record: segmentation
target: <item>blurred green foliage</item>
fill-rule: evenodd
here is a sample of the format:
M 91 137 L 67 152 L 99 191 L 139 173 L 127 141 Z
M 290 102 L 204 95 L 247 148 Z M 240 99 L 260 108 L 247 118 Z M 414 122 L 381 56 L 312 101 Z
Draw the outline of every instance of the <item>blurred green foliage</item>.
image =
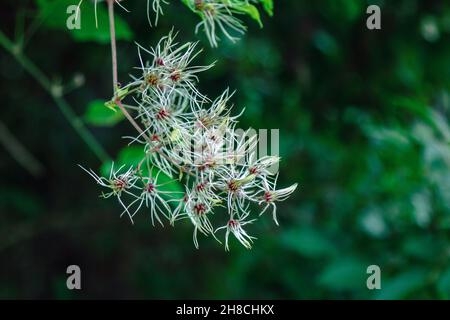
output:
M 276 1 L 271 18 L 261 15 L 264 25 L 262 29 L 244 18 L 249 26 L 248 34 L 236 45 L 223 41 L 218 49 L 211 49 L 202 34 L 193 34 L 198 18 L 177 1 L 167 6 L 157 28 L 149 28 L 142 1 L 128 0 L 123 3 L 131 12 L 118 10 L 119 56 L 119 78 L 125 81 L 138 63 L 134 40 L 145 46 L 152 45 L 172 28 L 180 30 L 179 41 L 200 40 L 205 50 L 198 63 L 217 61 L 216 67 L 202 75 L 199 86 L 212 97 L 228 86 L 237 90 L 235 112 L 246 108 L 240 126 L 258 128 L 280 128 L 281 157 L 280 185 L 298 182 L 301 186 L 293 197 L 279 207 L 280 227 L 275 227 L 267 215 L 249 231 L 259 238 L 250 252 L 234 243 L 229 254 L 212 239 L 200 239 L 200 250 L 195 250 L 191 240 L 192 229 L 187 221 L 175 227 L 152 228 L 148 216 L 140 215 L 133 227 L 124 219 L 119 219 L 120 209 L 115 202 L 98 199 L 98 187 L 77 167 L 78 163 L 108 172 L 109 163 L 100 164 L 61 116 L 48 97 L 5 51 L 0 50 L 0 93 L 3 98 L 2 119 L 14 135 L 45 165 L 45 175 L 34 179 L 9 155 L 4 153 L 0 159 L 0 298 L 311 298 L 367 298 L 371 299 L 450 298 L 450 90 L 450 4 L 445 1 L 400 0 L 395 2 L 354 0 Z M 99 28 L 95 29 L 92 4 L 85 0 L 81 32 L 69 32 L 65 27 L 65 1 L 58 1 L 58 8 L 50 12 L 49 0 L 29 1 L 5 0 L 0 15 L 0 28 L 14 39 L 22 23 L 39 27 L 23 51 L 51 78 L 66 84 L 81 72 L 86 80 L 85 85 L 67 94 L 67 98 L 118 163 L 132 163 L 141 150 L 132 147 L 123 149 L 126 140 L 120 139 L 134 130 L 102 104 L 111 97 L 110 55 L 104 4 L 99 2 Z M 70 264 L 79 264 L 83 273 L 83 291 L 73 293 L 65 289 L 65 268 Z M 367 31 L 365 10 L 369 4 L 380 4 L 382 15 L 382 30 Z M 380 265 L 382 273 L 382 290 L 366 289 L 366 267 L 372 264 Z M 270 14 L 270 1 L 263 2 Z
M 84 117 L 85 121 L 90 124 L 96 126 L 106 126 L 110 127 L 116 124 L 120 121 L 124 119 L 124 115 L 118 110 L 112 108 L 108 108 L 108 107 L 103 100 L 94 100 L 89 103 L 86 109 Z
M 44 29 L 48 28 L 65 31 L 71 35 L 75 41 L 93 41 L 99 43 L 109 44 L 110 39 L 109 32 L 108 14 L 106 6 L 98 5 L 97 10 L 91 1 L 56 0 L 36 0 L 38 10 L 37 19 L 41 22 Z M 132 41 L 132 33 L 127 23 L 120 16 L 115 20 L 116 34 L 116 39 Z M 82 28 L 67 28 L 66 22 L 68 21 L 69 16 L 75 14 L 75 20 L 82 22 Z

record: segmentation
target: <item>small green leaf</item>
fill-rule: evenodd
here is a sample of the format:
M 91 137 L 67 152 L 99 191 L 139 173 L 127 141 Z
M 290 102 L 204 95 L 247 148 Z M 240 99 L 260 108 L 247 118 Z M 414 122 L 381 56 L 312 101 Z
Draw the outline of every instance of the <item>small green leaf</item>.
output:
M 192 11 L 196 13 L 198 13 L 195 9 L 194 1 L 192 0 L 181 0 L 181 2 L 185 5 Z
M 233 5 L 233 9 L 234 9 L 240 12 L 244 13 L 248 15 L 253 19 L 258 22 L 259 26 L 262 28 L 263 26 L 258 9 L 253 5 L 251 4 L 243 4 L 241 5 Z
M 105 176 L 109 176 L 112 167 L 114 164 L 114 170 L 116 170 L 122 166 L 124 166 L 128 169 L 131 166 L 136 167 L 141 161 L 145 156 L 143 147 L 137 146 L 129 146 L 131 147 L 126 147 L 121 150 L 114 161 L 107 161 L 103 163 L 100 169 L 101 175 Z
M 76 41 L 95 41 L 101 43 L 107 43 L 110 41 L 109 28 L 109 20 L 107 10 L 102 2 L 97 2 L 97 18 L 98 26 L 96 26 L 96 21 L 95 6 L 93 2 L 86 0 L 82 1 L 79 12 L 80 28 L 70 30 L 67 26 L 67 21 L 73 13 L 72 11 L 66 12 L 70 6 L 76 6 L 81 2 L 78 0 L 36 0 L 37 5 L 39 10 L 38 17 L 42 22 L 42 26 L 52 29 L 66 30 Z M 115 19 L 116 39 L 129 40 L 132 38 L 132 33 L 126 22 L 118 15 L 115 15 Z
M 120 87 L 116 89 L 116 97 L 120 100 L 124 99 L 128 93 L 129 89 L 128 87 L 124 88 L 120 88 Z
M 87 123 L 98 126 L 112 126 L 121 121 L 124 117 L 123 113 L 114 109 L 113 109 L 105 104 L 104 101 L 99 100 L 95 100 L 90 102 L 86 110 L 84 117 Z
M 140 146 L 129 146 L 131 147 L 126 147 L 121 150 L 117 158 L 117 164 L 119 165 L 134 166 L 134 167 L 138 165 L 145 156 L 144 148 Z
M 260 0 L 261 3 L 264 9 L 267 13 L 269 16 L 273 16 L 273 9 L 274 7 L 273 0 Z
M 111 100 L 109 101 L 108 101 L 104 103 L 105 107 L 106 107 L 111 110 L 115 112 L 117 112 L 117 107 L 116 103 L 112 100 Z

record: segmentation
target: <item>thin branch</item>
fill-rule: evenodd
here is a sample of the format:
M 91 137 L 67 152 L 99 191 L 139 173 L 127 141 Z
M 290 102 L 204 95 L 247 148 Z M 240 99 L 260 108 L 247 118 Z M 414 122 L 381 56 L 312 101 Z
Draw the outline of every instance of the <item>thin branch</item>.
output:
M 102 162 L 109 160 L 110 158 L 104 149 L 86 127 L 81 119 L 76 114 L 70 105 L 69 105 L 60 92 L 58 92 L 44 73 L 30 60 L 25 56 L 18 46 L 6 37 L 6 36 L 0 29 L 0 46 L 2 47 L 13 56 L 16 60 L 40 85 L 49 93 L 60 110 L 66 119 L 86 144 Z
M 108 6 L 109 23 L 110 33 L 111 49 L 112 59 L 112 63 L 113 85 L 113 90 L 115 96 L 116 92 L 116 91 L 118 87 L 118 80 L 117 59 L 116 39 L 115 32 L 114 11 L 114 0 L 107 0 Z
M 121 110 L 125 116 L 128 120 L 145 139 L 149 141 L 149 138 L 128 112 L 124 106 L 121 102 L 121 97 L 116 96 L 116 92 L 118 88 L 118 81 L 117 58 L 117 52 L 115 31 L 114 12 L 114 8 L 115 0 L 107 0 L 108 8 L 109 21 L 110 37 L 111 48 L 112 60 L 113 87 L 114 93 L 114 102 Z
M 0 119 L 0 142 L 16 161 L 24 168 L 34 177 L 40 177 L 45 170 L 42 164 L 36 159 L 32 153 L 28 151 L 24 145 L 13 135 L 4 123 Z
M 150 141 L 150 139 L 136 122 L 133 118 L 128 112 L 124 106 L 121 102 L 120 99 L 115 99 L 115 103 L 120 109 L 128 120 L 143 137 L 148 141 Z

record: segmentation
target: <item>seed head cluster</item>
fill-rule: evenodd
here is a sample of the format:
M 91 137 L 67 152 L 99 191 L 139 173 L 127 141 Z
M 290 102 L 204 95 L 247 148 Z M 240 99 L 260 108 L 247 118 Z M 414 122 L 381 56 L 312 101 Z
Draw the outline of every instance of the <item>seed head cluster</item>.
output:
M 128 85 L 121 87 L 113 101 L 123 106 L 132 117 L 136 127 L 140 128 L 137 135 L 130 138 L 132 143 L 142 144 L 145 154 L 137 166 L 112 168 L 108 177 L 101 177 L 91 170 L 86 170 L 98 184 L 108 190 L 102 194 L 105 198 L 116 197 L 123 208 L 123 213 L 133 222 L 137 213 L 143 211 L 149 213 L 152 223 L 164 224 L 164 220 L 174 225 L 181 220 L 189 220 L 193 225 L 193 243 L 198 248 L 198 235 L 212 236 L 221 243 L 219 233 L 225 230 L 225 249 L 229 250 L 229 236 L 233 235 L 244 247 L 251 248 L 254 238 L 245 231 L 246 226 L 256 221 L 259 216 L 269 211 L 274 221 L 277 225 L 277 202 L 285 200 L 295 191 L 297 184 L 281 189 L 276 188 L 278 174 L 270 169 L 281 160 L 276 156 L 256 157 L 257 137 L 236 129 L 239 115 L 233 115 L 230 100 L 233 94 L 227 89 L 215 99 L 210 99 L 198 90 L 198 74 L 209 69 L 214 65 L 198 66 L 192 65 L 193 60 L 200 52 L 196 43 L 176 44 L 173 32 L 162 38 L 154 48 L 146 49 L 138 45 L 140 64 L 137 68 L 138 73 Z M 173 185 L 182 185 L 181 191 L 174 191 Z M 124 103 L 125 99 L 134 101 L 128 105 Z
M 197 25 L 195 30 L 196 34 L 200 30 L 204 31 L 206 36 L 212 47 L 217 47 L 220 40 L 219 34 L 222 34 L 231 41 L 234 42 L 239 39 L 239 36 L 243 35 L 247 28 L 240 19 L 235 16 L 240 15 L 247 14 L 258 9 L 252 6 L 262 0 L 180 0 L 200 17 L 201 21 Z M 168 1 L 162 0 L 147 0 L 147 13 L 152 8 L 155 14 L 155 24 L 159 20 L 159 15 L 163 14 L 163 8 L 162 4 L 168 4 Z M 151 19 L 149 14 L 148 19 L 152 25 Z

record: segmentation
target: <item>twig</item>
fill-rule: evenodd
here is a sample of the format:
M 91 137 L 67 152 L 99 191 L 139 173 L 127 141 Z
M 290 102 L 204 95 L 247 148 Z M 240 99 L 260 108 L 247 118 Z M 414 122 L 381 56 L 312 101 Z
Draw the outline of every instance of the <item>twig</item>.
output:
M 44 171 L 44 167 L 23 145 L 9 130 L 5 124 L 0 120 L 0 142 L 9 152 L 13 158 L 29 172 L 32 176 L 37 177 L 41 176 Z
M 112 62 L 113 85 L 113 89 L 114 95 L 115 95 L 118 88 L 118 80 L 117 59 L 116 38 L 115 33 L 114 10 L 114 0 L 107 0 L 108 6 L 109 23 L 110 35 L 111 46 Z
M 54 86 L 42 71 L 30 60 L 26 57 L 17 45 L 15 45 L 0 29 L 0 46 L 2 47 L 13 56 L 16 60 L 40 85 L 49 93 L 60 110 L 66 119 L 71 125 L 86 144 L 102 162 L 109 160 L 110 158 L 103 148 L 89 131 L 84 124 L 64 98 L 61 93 L 56 90 Z
M 116 98 L 114 102 L 120 109 L 128 120 L 136 129 L 147 141 L 150 141 L 150 139 L 136 122 L 133 118 L 128 112 L 124 106 L 121 102 L 120 99 Z

